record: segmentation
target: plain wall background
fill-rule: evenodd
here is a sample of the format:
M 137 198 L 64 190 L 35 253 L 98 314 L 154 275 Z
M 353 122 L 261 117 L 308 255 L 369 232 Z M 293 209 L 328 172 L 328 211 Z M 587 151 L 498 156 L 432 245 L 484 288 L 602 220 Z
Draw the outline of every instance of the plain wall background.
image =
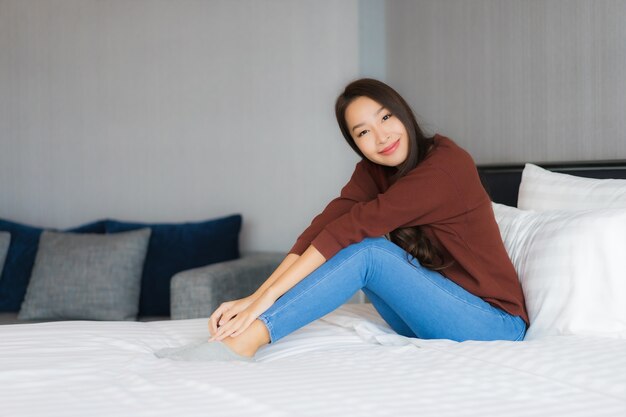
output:
M 473 155 L 477 163 L 537 162 L 626 159 L 626 0 L 394 0 L 387 3 L 387 81 L 404 94 L 430 129 L 450 136 Z
M 105 217 L 154 222 L 202 220 L 238 212 L 243 214 L 242 249 L 288 250 L 300 233 L 348 179 L 358 158 L 342 140 L 334 118 L 334 101 L 342 86 L 359 75 L 358 2 L 326 0 L 311 2 L 240 0 L 236 1 L 90 0 L 0 0 L 0 217 L 45 227 L 66 227 Z
M 448 134 L 482 163 L 625 158 L 626 58 L 626 1 L 597 0 L 428 0 L 208 1 L 180 0 L 0 0 L 0 217 L 45 227 L 67 227 L 104 217 L 151 222 L 203 220 L 233 213 L 243 214 L 242 250 L 288 250 L 310 221 L 340 191 L 358 160 L 341 136 L 334 119 L 333 101 L 346 83 L 363 75 L 384 79 L 401 92 L 413 106 L 427 130 Z

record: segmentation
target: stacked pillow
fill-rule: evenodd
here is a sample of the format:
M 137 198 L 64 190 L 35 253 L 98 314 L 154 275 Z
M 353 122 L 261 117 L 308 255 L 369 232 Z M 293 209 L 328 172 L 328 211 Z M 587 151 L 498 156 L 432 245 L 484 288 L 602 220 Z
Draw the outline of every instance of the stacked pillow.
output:
M 238 214 L 206 221 L 171 224 L 152 224 L 124 222 L 109 220 L 106 224 L 106 233 L 116 233 L 149 227 L 152 231 L 147 254 L 141 279 L 141 293 L 139 305 L 139 314 L 143 316 L 170 316 L 170 279 L 178 272 L 220 262 L 227 261 L 239 258 L 239 233 L 241 228 L 242 216 Z
M 576 210 L 614 208 L 626 208 L 626 180 L 620 179 L 601 179 L 585 178 L 550 171 L 529 163 L 524 166 L 518 197 L 518 208 L 524 210 L 546 211 L 551 210 Z
M 10 245 L 7 251 L 4 266 L 0 271 L 0 312 L 15 312 L 19 310 L 25 294 L 37 252 L 39 238 L 44 229 L 0 219 L 0 231 L 8 233 L 10 237 Z M 105 233 L 105 221 L 97 221 L 68 230 L 68 232 L 81 233 Z
M 137 314 L 141 273 L 151 232 L 148 227 L 137 231 L 112 235 L 96 234 L 85 234 L 44 231 L 41 236 L 35 262 L 25 298 L 18 315 L 22 320 L 45 319 L 135 320 Z
M 241 226 L 241 215 L 234 215 L 195 223 L 157 224 L 127 223 L 110 220 L 92 223 L 62 232 L 32 227 L 0 219 L 0 311 L 19 311 L 19 319 L 57 319 L 134 320 L 138 316 L 169 316 L 169 282 L 175 273 L 192 268 L 239 258 L 238 239 Z
M 530 320 L 526 340 L 552 335 L 573 334 L 626 338 L 626 180 L 583 178 L 549 171 L 532 164 L 525 164 L 518 199 L 519 209 L 493 203 L 494 212 L 506 248 L 518 274 L 524 293 Z

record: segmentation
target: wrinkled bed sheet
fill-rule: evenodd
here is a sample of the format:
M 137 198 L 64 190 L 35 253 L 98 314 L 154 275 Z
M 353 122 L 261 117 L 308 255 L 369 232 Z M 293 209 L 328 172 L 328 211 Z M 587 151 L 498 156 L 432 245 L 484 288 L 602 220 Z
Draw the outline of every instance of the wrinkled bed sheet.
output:
M 206 319 L 144 322 L 112 322 L 70 321 L 0 326 L 0 412 L 2 416 L 215 416 L 409 416 L 621 416 L 626 416 L 626 340 L 590 337 L 562 336 L 523 342 L 461 342 L 408 338 L 394 334 L 370 304 L 346 304 L 328 315 L 259 350 L 255 362 L 183 362 L 156 358 L 153 353 L 160 348 L 178 346 L 209 336 Z

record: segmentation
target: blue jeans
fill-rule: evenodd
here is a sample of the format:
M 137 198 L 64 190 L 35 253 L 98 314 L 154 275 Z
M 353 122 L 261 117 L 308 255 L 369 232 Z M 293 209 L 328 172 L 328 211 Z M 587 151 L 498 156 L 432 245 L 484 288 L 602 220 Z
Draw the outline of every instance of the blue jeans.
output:
M 410 265 L 405 250 L 383 237 L 365 239 L 341 250 L 284 294 L 267 310 L 258 317 L 266 326 L 272 343 L 311 322 L 331 312 L 346 302 L 361 288 L 381 316 L 395 332 L 401 335 L 425 339 L 478 340 L 522 340 L 526 331 L 526 324 L 520 316 L 513 316 L 470 293 L 438 272 L 422 267 L 418 260 L 409 255 Z

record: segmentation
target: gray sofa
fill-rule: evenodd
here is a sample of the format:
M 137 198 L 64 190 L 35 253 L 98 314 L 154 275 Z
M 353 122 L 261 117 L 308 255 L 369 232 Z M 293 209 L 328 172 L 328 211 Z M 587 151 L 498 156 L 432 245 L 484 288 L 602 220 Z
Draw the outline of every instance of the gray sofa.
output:
M 170 301 L 171 319 L 186 319 L 208 317 L 222 302 L 241 298 L 252 294 L 271 274 L 287 255 L 279 252 L 251 252 L 242 255 L 239 259 L 210 265 L 203 267 L 180 272 L 173 277 L 171 283 L 171 296 Z
M 171 317 L 158 317 L 154 316 L 138 317 L 138 321 L 146 321 L 199 318 L 208 317 L 222 302 L 240 298 L 250 295 L 263 283 L 285 258 L 286 254 L 279 252 L 242 252 L 239 259 L 214 264 L 181 272 L 175 275 L 171 280 L 170 311 Z M 17 320 L 18 313 L 0 313 L 0 324 L 20 324 L 46 322 L 53 320 Z

